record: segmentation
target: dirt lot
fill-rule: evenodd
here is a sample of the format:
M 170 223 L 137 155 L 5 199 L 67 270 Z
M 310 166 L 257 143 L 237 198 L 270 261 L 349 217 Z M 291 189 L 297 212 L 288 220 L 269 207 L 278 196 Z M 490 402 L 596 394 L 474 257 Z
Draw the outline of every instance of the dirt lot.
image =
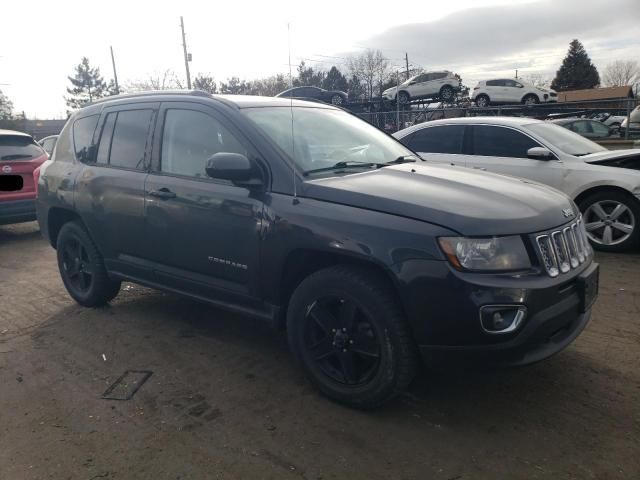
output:
M 343 408 L 317 395 L 291 364 L 283 336 L 256 321 L 225 313 L 199 303 L 128 284 L 110 307 L 94 310 L 78 307 L 67 296 L 58 275 L 53 251 L 40 237 L 35 223 L 0 228 L 0 479 L 202 479 L 206 478 L 341 479 L 640 479 L 640 255 L 597 255 L 602 267 L 601 292 L 590 326 L 569 349 L 550 360 L 528 368 L 488 372 L 426 373 L 417 379 L 410 392 L 379 411 L 364 413 Z M 102 393 L 127 369 L 152 370 L 153 374 L 130 401 L 101 400 Z

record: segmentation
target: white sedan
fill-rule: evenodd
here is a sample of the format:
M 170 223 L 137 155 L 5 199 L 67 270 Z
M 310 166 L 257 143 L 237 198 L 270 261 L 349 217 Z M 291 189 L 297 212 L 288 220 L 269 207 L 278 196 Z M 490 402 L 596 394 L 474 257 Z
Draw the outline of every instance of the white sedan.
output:
M 577 134 L 552 123 L 525 118 L 501 117 L 467 117 L 422 123 L 397 132 L 394 136 L 426 160 L 525 178 L 552 186 L 570 196 L 582 211 L 589 237 L 596 248 L 608 251 L 624 251 L 640 244 L 640 149 L 611 151 Z

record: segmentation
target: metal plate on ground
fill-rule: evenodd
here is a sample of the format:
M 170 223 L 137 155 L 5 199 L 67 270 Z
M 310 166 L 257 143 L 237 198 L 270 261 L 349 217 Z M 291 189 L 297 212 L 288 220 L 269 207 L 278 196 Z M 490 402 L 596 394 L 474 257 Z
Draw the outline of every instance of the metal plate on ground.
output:
M 148 379 L 152 375 L 153 371 L 137 370 L 126 370 L 103 394 L 101 398 L 115 400 L 130 400 L 139 389 Z

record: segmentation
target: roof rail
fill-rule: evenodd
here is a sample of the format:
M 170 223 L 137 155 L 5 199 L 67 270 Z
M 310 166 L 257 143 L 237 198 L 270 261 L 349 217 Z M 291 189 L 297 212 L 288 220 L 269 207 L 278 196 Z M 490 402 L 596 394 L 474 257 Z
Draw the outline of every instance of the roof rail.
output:
M 107 101 L 121 99 L 126 99 L 151 96 L 160 95 L 177 95 L 192 96 L 212 98 L 212 95 L 202 90 L 148 90 L 150 91 L 145 91 L 121 94 L 112 96 L 104 97 L 85 105 L 86 106 L 99 104 Z

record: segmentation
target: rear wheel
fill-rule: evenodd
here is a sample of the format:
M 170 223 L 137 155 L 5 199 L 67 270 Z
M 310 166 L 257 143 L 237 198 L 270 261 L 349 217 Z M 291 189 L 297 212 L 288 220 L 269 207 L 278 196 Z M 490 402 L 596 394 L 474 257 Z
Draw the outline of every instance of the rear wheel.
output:
M 344 102 L 344 100 L 342 96 L 338 94 L 334 94 L 331 98 L 331 104 L 336 105 L 342 105 Z
M 446 85 L 441 88 L 440 93 L 440 99 L 445 102 L 449 102 L 453 100 L 455 92 L 454 91 L 452 87 L 448 85 Z
M 92 307 L 104 305 L 115 297 L 120 289 L 121 282 L 109 278 L 104 265 L 103 259 L 85 229 L 80 223 L 74 221 L 64 224 L 58 235 L 56 247 L 59 270 L 64 284 L 71 297 L 82 306 Z
M 589 240 L 596 249 L 605 251 L 618 252 L 626 251 L 640 244 L 640 203 L 630 195 L 615 191 L 609 192 L 604 191 L 595 193 L 582 200 L 579 206 L 583 214 L 583 219 Z
M 342 266 L 336 266 L 319 271 L 309 276 L 298 286 L 290 301 L 287 317 L 288 338 L 291 351 L 315 387 L 330 398 L 353 407 L 370 408 L 380 405 L 405 389 L 414 377 L 417 365 L 416 356 L 404 316 L 388 286 L 381 280 L 363 270 Z
M 477 96 L 475 100 L 476 105 L 481 108 L 483 108 L 489 106 L 490 101 L 488 96 L 483 94 Z

